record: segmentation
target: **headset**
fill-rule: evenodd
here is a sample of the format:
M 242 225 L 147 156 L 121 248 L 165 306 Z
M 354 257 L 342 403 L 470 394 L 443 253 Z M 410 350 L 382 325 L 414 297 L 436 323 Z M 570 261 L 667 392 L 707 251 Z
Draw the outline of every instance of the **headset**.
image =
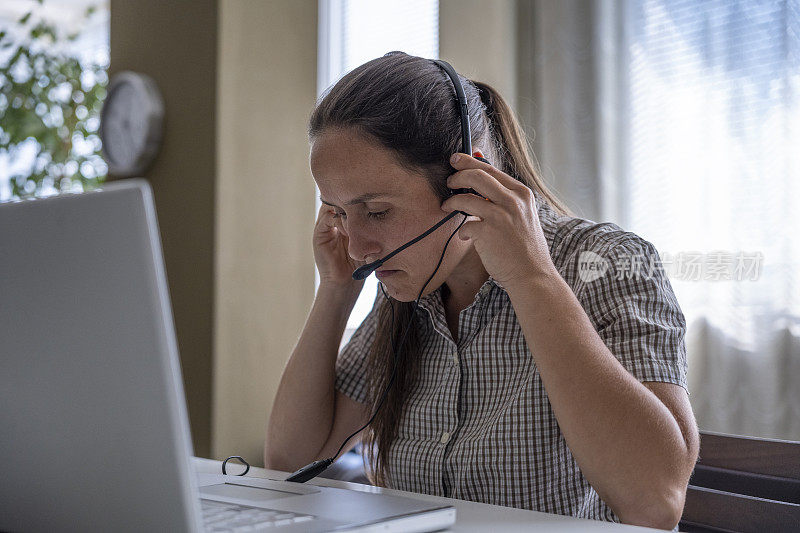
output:
M 302 483 L 314 478 L 331 465 L 350 439 L 370 425 L 381 408 L 394 381 L 397 367 L 398 350 L 402 347 L 410 327 L 411 321 L 405 328 L 398 346 L 392 345 L 394 358 L 392 375 L 378 403 L 374 413 L 368 422 L 347 438 L 333 457 L 311 463 L 301 468 L 289 476 L 286 480 Z M 361 266 L 352 273 L 353 280 L 363 280 L 389 259 L 427 236 L 457 214 L 463 214 L 464 218 L 445 243 L 444 249 L 434 271 L 426 281 L 416 299 L 412 313 L 412 321 L 417 309 L 421 295 L 425 288 L 439 269 L 449 242 L 465 222 L 469 214 L 463 211 L 453 211 L 440 221 L 422 234 L 401 246 L 384 257 L 371 263 Z M 472 156 L 469 115 L 467 103 L 464 91 L 458 75 L 450 64 L 442 60 L 433 60 L 451 79 L 456 93 L 461 121 L 462 152 Z M 471 193 L 483 197 L 471 188 L 450 189 L 450 195 Z M 392 315 L 392 329 L 394 321 L 394 308 L 392 303 L 391 309 Z M 484 157 L 475 157 L 483 162 L 490 163 Z M 391 301 L 386 294 L 381 283 L 381 289 L 389 302 Z

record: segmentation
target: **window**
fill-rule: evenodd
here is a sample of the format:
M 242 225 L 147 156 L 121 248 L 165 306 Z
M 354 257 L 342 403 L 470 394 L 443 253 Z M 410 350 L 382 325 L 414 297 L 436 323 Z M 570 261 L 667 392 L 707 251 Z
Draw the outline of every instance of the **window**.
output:
M 434 59 L 438 57 L 438 0 L 396 0 L 376 2 L 369 0 L 320 0 L 320 24 L 318 74 L 318 96 L 347 72 L 369 60 L 395 50 L 400 50 L 410 54 Z M 377 290 L 377 280 L 373 274 L 365 280 L 364 287 L 349 319 L 341 345 L 346 344 L 352 334 L 371 310 Z M 315 210 L 315 217 L 321 204 L 317 198 Z M 316 284 L 318 288 L 319 278 L 317 273 Z
M 620 76 L 621 102 L 621 225 L 656 244 L 687 319 L 687 343 L 693 404 L 701 429 L 778 438 L 800 438 L 800 392 L 789 376 L 800 373 L 800 168 L 800 5 L 797 1 L 736 1 L 649 0 L 624 3 L 622 49 L 626 57 Z

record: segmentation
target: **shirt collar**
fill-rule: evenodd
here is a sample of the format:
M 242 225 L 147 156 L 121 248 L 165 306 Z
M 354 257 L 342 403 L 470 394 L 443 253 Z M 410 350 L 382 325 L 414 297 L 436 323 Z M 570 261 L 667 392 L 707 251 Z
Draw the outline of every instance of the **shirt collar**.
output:
M 433 311 L 436 310 L 444 311 L 443 300 L 441 294 L 442 288 L 441 286 L 427 295 L 421 297 L 419 301 L 419 307 Z M 478 301 L 487 297 L 493 291 L 495 287 L 504 290 L 500 283 L 490 276 L 483 284 L 474 297 L 473 304 Z
M 538 217 L 544 234 L 552 253 L 553 240 L 556 233 L 557 223 L 556 225 L 557 219 L 561 216 L 538 192 L 534 191 L 534 195 L 536 200 Z

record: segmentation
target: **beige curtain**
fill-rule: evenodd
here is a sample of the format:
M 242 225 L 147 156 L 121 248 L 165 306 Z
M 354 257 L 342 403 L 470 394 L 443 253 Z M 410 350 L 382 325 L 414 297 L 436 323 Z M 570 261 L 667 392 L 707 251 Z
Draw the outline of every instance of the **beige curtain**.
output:
M 597 221 L 611 221 L 652 241 L 662 254 L 690 250 L 699 242 L 732 250 L 765 251 L 760 279 L 753 281 L 672 281 L 687 318 L 690 398 L 701 430 L 795 440 L 800 440 L 800 258 L 796 244 L 796 213 L 790 199 L 798 195 L 798 156 L 775 146 L 790 145 L 784 136 L 800 133 L 798 54 L 773 83 L 780 90 L 770 138 L 766 148 L 741 143 L 728 118 L 745 95 L 718 89 L 743 83 L 759 87 L 751 78 L 726 83 L 725 70 L 733 59 L 759 66 L 764 60 L 747 61 L 754 48 L 737 48 L 735 34 L 725 24 L 740 24 L 739 35 L 756 34 L 752 20 L 770 21 L 791 28 L 798 25 L 796 9 L 771 12 L 749 13 L 746 9 L 763 9 L 752 4 L 709 2 L 701 7 L 651 0 L 637 2 L 520 0 L 518 4 L 518 108 L 547 180 L 578 216 Z M 688 63 L 671 67 L 677 74 L 674 85 L 658 85 L 660 78 L 653 76 L 653 91 L 664 91 L 653 98 L 642 89 L 640 71 L 659 67 L 656 60 L 646 64 L 648 49 L 664 51 L 683 44 Z M 674 126 L 670 112 L 679 92 L 689 85 L 678 106 L 694 106 L 686 129 L 698 138 L 687 146 L 679 133 L 669 142 L 660 136 L 659 125 Z M 693 149 L 706 165 L 715 146 L 724 146 L 718 166 L 705 174 L 696 170 L 700 163 L 665 169 Z M 654 44 L 641 44 L 645 24 L 654 25 L 656 31 L 675 31 Z M 725 166 L 740 148 L 745 154 L 747 172 Z M 798 50 L 797 34 L 787 30 L 785 46 Z M 694 56 L 690 46 L 697 46 L 698 71 L 687 70 Z M 705 108 L 729 104 L 717 115 L 706 115 Z M 700 17 L 701 31 L 692 33 L 692 17 Z M 708 81 L 712 75 L 720 75 L 720 83 Z M 733 194 L 738 190 L 749 190 L 743 197 Z M 695 90 L 688 81 L 697 78 Z

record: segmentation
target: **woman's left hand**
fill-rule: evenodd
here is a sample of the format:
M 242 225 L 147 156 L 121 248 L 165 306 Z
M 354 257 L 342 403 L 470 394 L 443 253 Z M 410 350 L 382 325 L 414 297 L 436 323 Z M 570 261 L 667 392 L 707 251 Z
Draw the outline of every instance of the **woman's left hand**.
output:
M 457 171 L 448 178 L 447 184 L 450 189 L 471 188 L 485 198 L 470 194 L 457 194 L 445 200 L 441 206 L 444 212 L 462 211 L 474 216 L 466 221 L 457 233 L 460 240 L 471 240 L 489 275 L 506 289 L 512 285 L 525 282 L 538 274 L 551 274 L 557 271 L 551 259 L 547 242 L 540 224 L 535 196 L 532 190 L 519 181 L 490 165 L 465 154 L 454 154 L 450 162 Z

